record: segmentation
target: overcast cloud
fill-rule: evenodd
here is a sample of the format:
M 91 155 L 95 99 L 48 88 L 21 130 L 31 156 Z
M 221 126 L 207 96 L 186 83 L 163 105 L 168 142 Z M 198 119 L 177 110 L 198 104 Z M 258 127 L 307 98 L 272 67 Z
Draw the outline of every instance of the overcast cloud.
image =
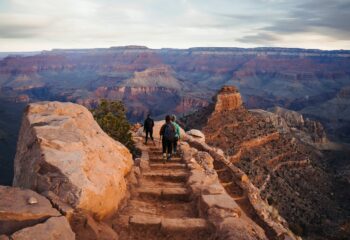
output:
M 350 0 L 200 0 L 130 0 L 126 1 L 116 0 L 0 0 L 0 51 L 23 51 L 59 48 L 82 48 L 105 47 L 125 45 L 143 45 L 154 48 L 170 47 L 183 48 L 202 46 L 250 47 L 270 46 L 333 49 L 350 49 Z

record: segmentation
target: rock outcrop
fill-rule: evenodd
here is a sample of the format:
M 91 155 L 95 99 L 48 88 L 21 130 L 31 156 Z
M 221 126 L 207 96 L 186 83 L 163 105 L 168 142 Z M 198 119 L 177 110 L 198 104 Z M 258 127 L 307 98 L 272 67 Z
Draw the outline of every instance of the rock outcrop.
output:
M 199 151 L 189 146 L 189 144 L 183 142 L 181 145 L 181 150 L 184 156 L 184 160 L 187 162 L 191 172 L 188 182 L 194 195 L 199 199 L 199 210 L 202 216 L 206 216 L 213 226 L 215 226 L 217 239 L 237 239 L 258 240 L 268 239 L 265 231 L 257 224 L 253 220 L 247 216 L 234 199 L 229 196 L 222 184 L 220 184 L 218 176 L 214 168 L 214 160 L 208 152 Z M 204 144 L 203 142 L 199 141 L 198 144 Z M 188 139 L 186 135 L 185 139 Z M 196 138 L 194 141 L 198 141 Z
M 14 233 L 11 237 L 12 240 L 34 240 L 32 239 L 39 240 L 58 240 L 62 239 L 69 240 L 75 240 L 75 235 L 71 229 L 67 220 L 64 216 L 60 216 L 62 217 L 51 218 L 44 222 L 31 227 L 26 228 Z
M 333 238 L 342 234 L 341 226 L 348 215 L 349 210 L 344 202 L 346 192 L 337 188 L 343 186 L 323 164 L 325 160 L 321 152 L 308 144 L 301 141 L 306 135 L 298 135 L 298 127 L 306 132 L 311 129 L 309 141 L 314 142 L 322 141 L 323 137 L 322 131 L 318 132 L 319 127 L 312 127 L 302 116 L 295 112 L 278 115 L 274 113 L 264 114 L 249 111 L 243 107 L 233 108 L 227 103 L 228 108 L 215 108 L 216 101 L 206 108 L 186 117 L 185 122 L 190 128 L 195 125 L 200 126 L 206 137 L 206 143 L 213 147 L 222 149 L 230 164 L 236 169 L 240 169 L 258 191 L 255 192 L 289 223 L 290 228 L 299 235 L 312 238 L 317 237 Z M 218 164 L 215 168 L 218 172 L 220 180 L 225 183 L 229 183 L 227 190 L 236 177 L 231 173 L 234 169 L 226 171 Z M 221 92 L 215 99 L 220 99 L 221 94 L 225 96 L 228 103 L 231 99 Z M 236 106 L 236 97 L 232 96 L 232 104 Z M 281 115 L 288 115 L 288 120 L 284 119 Z
M 71 240 L 75 239 L 75 235 L 72 231 L 66 218 L 59 213 L 51 204 L 48 199 L 31 190 L 10 187 L 0 186 L 0 235 L 3 234 L 7 236 L 11 236 L 11 239 L 22 240 L 30 239 L 30 240 L 34 239 L 38 240 L 43 239 L 55 240 L 64 239 Z
M 316 147 L 321 147 L 326 146 L 329 142 L 324 128 L 320 122 L 312 120 L 306 118 L 301 114 L 297 112 L 279 107 L 275 107 L 267 111 L 260 109 L 255 109 L 249 110 L 251 113 L 256 114 L 263 118 L 267 121 L 272 123 L 275 128 L 281 133 L 286 134 L 290 134 L 303 142 Z
M 40 102 L 27 106 L 22 122 L 15 161 L 15 174 L 13 184 L 15 186 L 32 189 L 40 193 L 51 191 L 61 201 L 76 209 L 80 209 L 92 214 L 97 218 L 101 219 L 115 212 L 126 193 L 125 175 L 130 171 L 132 163 L 132 157 L 127 148 L 104 133 L 94 120 L 92 115 L 85 107 L 71 103 L 49 102 Z
M 215 98 L 215 111 L 220 112 L 225 111 L 229 111 L 237 109 L 241 107 L 242 105 L 242 101 L 241 96 L 237 89 L 238 88 L 236 88 L 232 86 L 223 86 Z
M 194 129 L 192 129 L 188 131 L 187 130 L 186 134 L 191 136 L 202 142 L 205 142 L 205 136 L 200 130 Z

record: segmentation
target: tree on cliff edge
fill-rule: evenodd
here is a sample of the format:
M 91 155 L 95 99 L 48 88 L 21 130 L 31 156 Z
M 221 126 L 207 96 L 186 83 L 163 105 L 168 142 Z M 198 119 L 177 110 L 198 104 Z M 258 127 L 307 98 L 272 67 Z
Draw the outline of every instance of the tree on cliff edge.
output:
M 100 126 L 109 136 L 125 145 L 129 150 L 134 151 L 134 145 L 130 131 L 130 125 L 126 117 L 126 110 L 122 102 L 118 101 L 101 100 L 101 101 L 97 108 L 92 110 L 93 115 L 95 119 Z

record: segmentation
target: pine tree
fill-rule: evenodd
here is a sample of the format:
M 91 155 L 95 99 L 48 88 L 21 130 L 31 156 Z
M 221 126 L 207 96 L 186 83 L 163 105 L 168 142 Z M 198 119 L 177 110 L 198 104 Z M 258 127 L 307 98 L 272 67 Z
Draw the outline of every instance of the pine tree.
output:
M 118 101 L 101 100 L 101 101 L 97 108 L 92 110 L 93 115 L 95 119 L 102 129 L 102 130 L 106 132 L 109 136 L 125 145 L 129 150 L 134 151 L 134 144 L 130 130 L 131 127 L 126 117 L 126 110 L 122 102 Z

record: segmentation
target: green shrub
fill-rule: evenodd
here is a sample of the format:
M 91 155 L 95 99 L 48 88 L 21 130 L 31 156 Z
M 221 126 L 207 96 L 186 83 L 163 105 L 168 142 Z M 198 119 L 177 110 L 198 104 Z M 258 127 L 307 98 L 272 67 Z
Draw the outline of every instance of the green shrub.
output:
M 116 140 L 120 142 L 124 145 L 133 153 L 135 149 L 134 144 L 130 130 L 131 126 L 126 117 L 126 110 L 122 102 L 118 101 L 101 100 L 100 104 L 96 108 L 91 111 L 95 119 L 102 129 L 104 131 L 111 137 Z

